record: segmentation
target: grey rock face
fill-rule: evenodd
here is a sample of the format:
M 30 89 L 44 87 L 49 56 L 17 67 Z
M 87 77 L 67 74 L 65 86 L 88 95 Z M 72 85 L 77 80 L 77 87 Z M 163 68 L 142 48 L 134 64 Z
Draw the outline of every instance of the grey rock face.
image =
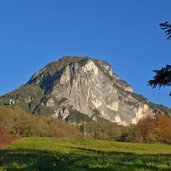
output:
M 91 59 L 87 59 L 83 66 L 78 62 L 67 65 L 60 76 L 59 83 L 52 88 L 51 93 L 56 101 L 60 101 L 64 98 L 68 100 L 68 103 L 56 106 L 48 101 L 47 105 L 51 107 L 56 111 L 60 108 L 73 108 L 82 113 L 86 114 L 90 117 L 94 119 L 94 115 L 97 115 L 98 110 L 98 116 L 111 121 L 116 122 L 123 125 L 127 125 L 131 123 L 137 123 L 139 119 L 150 114 L 152 112 L 149 108 L 148 104 L 140 102 L 131 96 L 132 88 L 127 84 L 121 81 L 117 75 L 113 73 L 110 66 L 106 64 L 101 61 L 94 61 Z M 131 100 L 132 104 L 128 104 Z M 137 105 L 133 105 L 133 103 Z
M 44 91 L 44 95 L 40 99 L 40 105 L 44 100 L 43 104 L 47 107 L 53 109 L 53 117 L 59 117 L 65 119 L 69 116 L 71 110 L 75 110 L 85 114 L 93 120 L 97 120 L 97 117 L 103 118 L 122 125 L 136 124 L 141 118 L 151 115 L 154 115 L 155 113 L 150 104 L 148 100 L 139 96 L 134 93 L 132 89 L 126 82 L 121 80 L 112 70 L 110 65 L 105 62 L 100 60 L 96 60 L 88 58 L 72 57 L 63 57 L 59 61 L 51 63 L 41 70 L 32 76 L 30 80 L 27 85 L 34 85 L 40 87 Z

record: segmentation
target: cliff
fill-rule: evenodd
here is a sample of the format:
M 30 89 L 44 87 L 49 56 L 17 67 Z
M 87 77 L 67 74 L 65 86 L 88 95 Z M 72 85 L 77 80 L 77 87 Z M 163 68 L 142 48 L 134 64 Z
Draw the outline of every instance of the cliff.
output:
M 148 116 L 154 116 L 158 110 L 169 113 L 170 109 L 164 108 L 160 109 L 158 106 L 154 105 L 142 96 L 135 94 L 130 86 L 124 81 L 119 78 L 112 70 L 111 66 L 107 63 L 101 60 L 88 58 L 89 57 L 71 57 L 67 56 L 50 63 L 42 69 L 33 75 L 29 81 L 18 89 L 10 93 L 5 95 L 0 98 L 0 104 L 19 106 L 25 110 L 30 111 L 34 114 L 46 114 L 51 115 L 54 117 L 59 117 L 65 120 L 70 120 L 75 121 L 79 114 L 89 119 L 96 120 L 100 118 L 123 125 L 135 124 L 142 118 Z

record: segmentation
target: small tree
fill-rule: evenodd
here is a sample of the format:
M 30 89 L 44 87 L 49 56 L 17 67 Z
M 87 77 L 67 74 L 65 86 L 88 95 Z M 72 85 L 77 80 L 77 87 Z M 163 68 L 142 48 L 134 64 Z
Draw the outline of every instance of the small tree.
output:
M 171 143 L 171 118 L 165 115 L 166 114 L 161 114 L 157 116 L 155 117 L 157 118 L 151 118 L 149 117 L 145 119 L 140 120 L 136 126 L 136 132 L 139 131 L 142 138 L 142 142 L 149 143 Z

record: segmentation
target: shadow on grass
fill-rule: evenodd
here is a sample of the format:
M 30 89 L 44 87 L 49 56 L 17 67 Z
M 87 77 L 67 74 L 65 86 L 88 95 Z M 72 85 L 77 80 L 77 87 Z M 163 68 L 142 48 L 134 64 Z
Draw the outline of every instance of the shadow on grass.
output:
M 134 171 L 149 171 L 154 170 L 171 171 L 171 155 L 137 155 L 129 153 L 111 152 L 107 152 L 89 149 L 70 147 L 76 150 L 81 150 L 79 151 L 83 153 L 72 153 L 66 154 L 62 153 L 45 151 L 39 150 L 27 150 L 23 149 L 11 150 L 0 150 L 0 169 L 4 168 L 9 171 L 15 170 L 30 171 L 28 170 L 53 171 L 80 171 L 85 170 L 92 171 L 96 170 L 103 171 L 101 170 L 108 171 L 112 170 L 125 171 L 129 170 Z

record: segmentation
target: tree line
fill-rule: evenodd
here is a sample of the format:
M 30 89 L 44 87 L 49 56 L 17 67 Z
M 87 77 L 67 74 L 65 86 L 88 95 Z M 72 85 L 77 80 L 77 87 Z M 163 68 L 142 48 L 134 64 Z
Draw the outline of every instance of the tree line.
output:
M 99 139 L 116 141 L 129 142 L 154 143 L 167 143 L 171 144 L 171 118 L 164 114 L 157 115 L 155 118 L 148 117 L 141 120 L 135 125 L 126 126 L 126 127 L 118 125 L 119 124 L 109 122 L 109 121 L 101 119 L 99 122 L 93 121 L 84 121 L 74 125 L 72 125 L 67 122 L 57 118 L 50 117 L 38 115 L 34 115 L 18 110 L 7 108 L 0 108 L 0 143 L 5 139 L 9 139 L 12 137 L 10 136 L 17 137 L 21 136 L 26 137 L 32 136 L 53 137 L 59 137 L 76 138 Z

